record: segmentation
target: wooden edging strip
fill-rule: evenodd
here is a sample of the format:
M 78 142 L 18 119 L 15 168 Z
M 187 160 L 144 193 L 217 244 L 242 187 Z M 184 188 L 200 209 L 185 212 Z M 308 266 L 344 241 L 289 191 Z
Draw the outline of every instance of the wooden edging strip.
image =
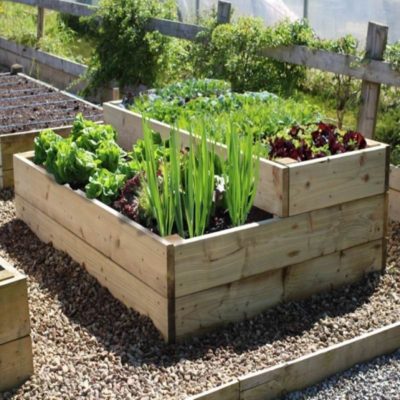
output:
M 348 369 L 356 364 L 368 361 L 380 355 L 391 353 L 400 347 L 400 321 L 338 344 L 334 345 L 291 361 L 250 374 L 240 377 L 230 383 L 188 398 L 188 400 L 212 400 L 216 399 L 231 400 L 264 400 L 273 399 L 295 390 L 299 390 L 316 383 L 334 374 Z

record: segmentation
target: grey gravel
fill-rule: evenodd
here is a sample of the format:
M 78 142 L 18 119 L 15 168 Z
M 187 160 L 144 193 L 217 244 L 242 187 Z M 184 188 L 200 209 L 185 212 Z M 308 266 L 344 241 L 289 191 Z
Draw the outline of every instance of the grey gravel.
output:
M 0 196 L 0 254 L 28 276 L 35 373 L 33 377 L 14 392 L 0 395 L 3 399 L 181 399 L 227 382 L 235 377 L 286 361 L 351 338 L 387 324 L 400 320 L 400 291 L 399 250 L 400 225 L 394 225 L 388 260 L 388 270 L 385 275 L 371 274 L 358 284 L 316 296 L 308 300 L 280 305 L 251 320 L 229 325 L 212 333 L 175 345 L 166 345 L 149 319 L 125 307 L 115 299 L 66 254 L 40 242 L 24 223 L 15 219 L 12 191 L 1 191 Z
M 396 400 L 400 399 L 400 350 L 392 354 L 380 357 L 371 362 L 357 365 L 341 374 L 337 374 L 316 385 L 301 391 L 294 392 L 284 397 L 283 400 L 324 400 L 328 399 L 337 400 L 354 400 L 375 399 Z

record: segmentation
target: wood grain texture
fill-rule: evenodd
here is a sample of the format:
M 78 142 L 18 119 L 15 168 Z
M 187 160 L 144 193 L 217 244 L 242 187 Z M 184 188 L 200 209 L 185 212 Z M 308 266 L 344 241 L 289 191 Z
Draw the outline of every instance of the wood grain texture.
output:
M 0 393 L 8 390 L 20 385 L 26 381 L 33 373 L 32 345 L 30 336 L 25 336 L 25 337 L 9 342 L 0 345 Z
M 112 260 L 117 264 L 164 296 L 168 296 L 167 273 L 167 247 L 169 243 L 111 208 L 98 201 L 87 199 L 83 192 L 73 190 L 67 186 L 62 186 L 55 182 L 54 178 L 41 167 L 37 166 L 26 157 L 32 156 L 32 153 L 14 155 L 15 193 L 24 199 L 42 212 Z
M 374 138 L 379 103 L 380 91 L 380 84 L 363 80 L 361 89 L 360 102 L 361 104 L 359 112 L 357 130 L 362 133 L 366 138 Z M 376 60 L 383 60 L 383 59 L 388 37 L 388 27 L 377 23 L 369 22 L 366 44 L 366 58 Z
M 381 271 L 383 267 L 383 247 L 385 247 L 384 239 L 381 239 L 326 256 L 307 261 L 287 268 L 285 273 L 284 288 L 284 301 L 288 301 L 306 298 L 323 291 L 328 291 L 343 285 L 356 282 L 362 278 L 365 274 L 376 271 Z
M 282 219 L 278 218 L 259 223 L 250 224 L 242 227 L 175 243 L 175 267 L 176 293 L 177 297 L 196 292 L 271 270 L 288 266 L 368 242 L 382 238 L 384 234 L 384 213 L 385 195 L 379 195 L 336 206 Z
M 155 325 L 162 333 L 164 337 L 168 340 L 168 300 L 105 256 L 68 230 L 56 222 L 26 201 L 17 195 L 15 199 L 18 218 L 22 219 L 39 238 L 41 240 L 47 243 L 51 243 L 56 248 L 67 253 L 76 261 L 85 267 L 89 274 L 95 277 L 101 285 L 107 288 L 112 294 L 124 304 L 151 318 Z
M 389 219 L 393 221 L 400 222 L 400 191 L 394 190 L 390 189 L 392 190 L 389 190 Z
M 28 305 L 27 284 L 26 277 L 16 270 L 2 258 L 0 258 L 0 264 L 2 268 L 0 272 L 0 344 L 4 343 L 29 335 L 30 331 L 30 325 Z
M 329 347 L 289 362 L 280 364 L 271 368 L 239 378 L 240 384 L 240 400 L 272 400 L 294 390 L 299 390 L 316 383 L 334 374 L 350 368 L 356 364 L 368 361 L 380 355 L 391 353 L 400 347 L 400 322 L 399 322 L 362 335 L 353 339 Z
M 334 156 L 288 165 L 289 171 L 289 214 L 294 215 L 321 208 L 379 194 L 385 192 L 388 173 L 386 153 L 387 146 L 382 144 L 381 146 L 369 148 L 363 150 L 346 153 L 339 156 Z
M 394 189 L 395 190 L 400 191 L 400 167 L 391 165 L 390 170 L 390 174 L 389 183 L 390 189 Z
M 181 338 L 191 334 L 198 334 L 216 326 L 252 317 L 269 308 L 279 303 L 282 299 L 283 293 L 282 270 L 275 270 L 228 284 L 176 299 L 176 334 L 177 338 Z

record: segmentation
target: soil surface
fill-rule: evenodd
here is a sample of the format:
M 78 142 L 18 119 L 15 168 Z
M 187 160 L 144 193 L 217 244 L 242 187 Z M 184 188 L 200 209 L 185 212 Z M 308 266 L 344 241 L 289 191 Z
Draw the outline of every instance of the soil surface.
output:
M 115 299 L 66 254 L 40 242 L 25 224 L 15 218 L 13 195 L 11 191 L 1 191 L 0 196 L 0 254 L 28 276 L 28 284 L 35 370 L 33 377 L 13 392 L 0 395 L 0 399 L 183 399 L 188 395 L 198 393 L 229 381 L 233 378 L 293 359 L 308 353 L 357 336 L 400 319 L 400 224 L 393 225 L 389 242 L 386 274 L 374 273 L 364 278 L 360 283 L 351 285 L 304 300 L 280 305 L 248 321 L 232 324 L 200 337 L 196 337 L 175 345 L 166 345 L 150 320 L 125 307 Z
M 102 111 L 92 106 L 77 99 L 72 98 L 64 94 L 57 90 L 30 80 L 22 76 L 0 75 L 0 133 L 13 133 L 68 125 L 72 123 L 77 113 L 82 113 L 86 118 L 98 121 L 102 119 Z

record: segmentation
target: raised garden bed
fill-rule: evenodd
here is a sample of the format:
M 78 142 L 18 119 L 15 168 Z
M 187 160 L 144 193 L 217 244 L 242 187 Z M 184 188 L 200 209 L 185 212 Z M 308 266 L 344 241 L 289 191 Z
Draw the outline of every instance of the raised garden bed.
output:
M 400 322 L 363 334 L 357 337 L 304 356 L 297 359 L 240 377 L 229 383 L 189 398 L 188 400 L 215 400 L 219 399 L 232 400 L 273 400 L 292 391 L 303 389 L 320 381 L 329 376 L 350 368 L 358 363 L 365 362 L 381 355 L 390 353 L 398 349 L 400 345 Z
M 28 305 L 26 277 L 21 274 L 12 267 L 0 257 L 0 393 L 23 383 L 33 372 L 32 348 L 30 334 L 30 326 Z
M 391 165 L 390 173 L 389 188 L 390 186 L 389 195 L 389 218 L 394 221 L 400 221 L 400 167 Z
M 371 196 L 386 192 L 388 185 L 388 172 L 389 165 L 388 146 L 368 139 L 368 148 L 344 154 L 321 158 L 300 163 L 290 159 L 284 159 L 273 161 L 262 159 L 260 163 L 260 179 L 255 204 L 258 207 L 280 217 L 292 216 L 317 209 L 324 208 L 354 200 Z M 130 149 L 137 139 L 143 138 L 142 115 L 133 112 L 125 109 L 121 102 L 104 103 L 104 121 L 114 126 L 119 135 L 118 143 L 125 149 Z M 158 121 L 151 120 L 151 127 L 166 137 L 170 134 L 171 126 Z M 187 143 L 189 136 L 187 132 L 181 131 L 182 141 Z
M 311 204 L 312 211 L 285 218 L 276 218 L 190 239 L 175 237 L 161 238 L 98 201 L 87 199 L 84 193 L 56 183 L 52 175 L 32 162 L 32 153 L 14 155 L 15 185 L 17 215 L 43 240 L 68 253 L 80 263 L 119 299 L 125 304 L 149 316 L 166 339 L 170 341 L 201 332 L 218 325 L 251 317 L 280 302 L 300 298 L 360 279 L 366 272 L 382 270 L 385 263 L 386 193 L 387 171 L 386 155 L 387 145 L 375 144 L 370 148 L 355 153 L 359 171 L 370 171 L 372 177 L 361 179 L 363 188 L 371 185 L 374 190 L 355 190 L 356 200 L 324 208 L 318 200 Z M 321 166 L 336 164 L 343 175 L 332 173 L 339 183 L 343 182 L 342 190 L 346 191 L 351 179 L 347 174 L 350 153 L 319 164 L 313 161 L 298 164 L 315 175 Z
M 14 75 L 5 74 L 0 76 L 0 188 L 12 187 L 13 183 L 13 176 L 12 157 L 14 153 L 23 152 L 33 149 L 33 140 L 43 128 L 51 128 L 63 136 L 68 134 L 76 114 L 80 112 L 87 118 L 99 122 L 102 118 L 101 108 L 87 102 L 67 93 L 22 74 Z

